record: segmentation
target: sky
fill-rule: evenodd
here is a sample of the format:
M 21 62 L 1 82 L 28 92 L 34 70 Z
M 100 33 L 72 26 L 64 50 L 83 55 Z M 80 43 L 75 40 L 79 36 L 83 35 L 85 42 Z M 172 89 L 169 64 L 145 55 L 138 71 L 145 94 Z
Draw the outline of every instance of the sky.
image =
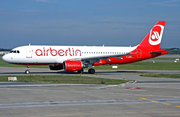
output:
M 0 48 L 12 49 L 13 48 L 31 43 L 31 45 L 56 45 L 95 46 L 134 46 L 140 43 L 155 24 L 158 21 L 166 21 L 165 28 L 161 44 L 161 48 L 180 48 L 180 0 L 0 0 Z

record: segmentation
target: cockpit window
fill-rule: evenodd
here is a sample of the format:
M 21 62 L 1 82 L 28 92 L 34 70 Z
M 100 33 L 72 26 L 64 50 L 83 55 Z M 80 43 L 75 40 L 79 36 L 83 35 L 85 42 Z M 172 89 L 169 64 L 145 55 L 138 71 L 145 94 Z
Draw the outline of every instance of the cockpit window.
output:
M 18 50 L 11 50 L 10 53 L 20 53 L 20 51 Z

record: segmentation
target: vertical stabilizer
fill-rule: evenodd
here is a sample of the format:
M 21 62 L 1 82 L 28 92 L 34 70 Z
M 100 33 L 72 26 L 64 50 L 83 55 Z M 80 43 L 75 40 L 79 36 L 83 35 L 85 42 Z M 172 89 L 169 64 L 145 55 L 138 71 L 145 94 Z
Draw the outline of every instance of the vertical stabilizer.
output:
M 150 31 L 144 39 L 139 45 L 138 47 L 141 48 L 141 47 L 145 47 L 152 50 L 155 50 L 160 48 L 161 41 L 164 29 L 165 23 L 165 21 L 158 21 L 155 25 Z

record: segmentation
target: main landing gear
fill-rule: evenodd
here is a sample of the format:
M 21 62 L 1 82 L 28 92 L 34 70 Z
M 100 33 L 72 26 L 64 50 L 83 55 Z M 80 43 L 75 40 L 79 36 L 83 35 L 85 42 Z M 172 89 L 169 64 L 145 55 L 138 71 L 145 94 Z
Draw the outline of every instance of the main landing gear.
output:
M 90 74 L 94 74 L 95 73 L 95 69 L 92 69 L 92 68 L 88 70 L 89 75 Z
M 90 74 L 94 74 L 95 73 L 95 69 L 92 69 L 92 68 L 88 70 L 89 75 Z M 81 74 L 82 73 L 85 71 L 82 69 L 78 71 L 77 72 Z
M 93 67 L 91 63 L 92 63 L 91 61 L 88 65 L 88 66 L 90 69 L 88 71 L 89 74 L 94 74 L 95 73 L 95 69 L 93 69 Z
M 28 68 L 30 68 L 30 65 L 27 65 L 27 70 L 25 70 L 25 74 L 29 74 L 30 72 Z

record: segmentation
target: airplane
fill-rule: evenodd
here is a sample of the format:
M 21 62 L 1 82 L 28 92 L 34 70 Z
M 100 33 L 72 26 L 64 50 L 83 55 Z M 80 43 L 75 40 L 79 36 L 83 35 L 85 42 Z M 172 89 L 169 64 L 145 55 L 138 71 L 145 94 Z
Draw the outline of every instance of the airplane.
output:
M 85 68 L 89 68 L 88 72 L 89 74 L 93 74 L 95 73 L 95 69 L 93 69 L 93 66 L 104 65 L 122 64 L 126 64 L 136 62 L 166 54 L 169 52 L 165 49 L 160 49 L 160 46 L 163 33 L 165 24 L 165 21 L 158 21 L 145 37 L 141 43 L 135 46 L 131 47 L 127 47 L 99 46 L 62 46 L 40 45 L 33 45 L 29 44 L 28 46 L 22 46 L 12 49 L 9 54 L 5 54 L 2 58 L 4 61 L 13 64 L 22 65 L 26 65 L 27 67 L 28 68 L 32 65 L 49 65 L 49 69 L 52 70 L 63 70 L 72 72 L 76 71 L 79 73 L 83 73 L 83 69 Z M 29 69 L 25 71 L 26 75 L 30 73 Z

